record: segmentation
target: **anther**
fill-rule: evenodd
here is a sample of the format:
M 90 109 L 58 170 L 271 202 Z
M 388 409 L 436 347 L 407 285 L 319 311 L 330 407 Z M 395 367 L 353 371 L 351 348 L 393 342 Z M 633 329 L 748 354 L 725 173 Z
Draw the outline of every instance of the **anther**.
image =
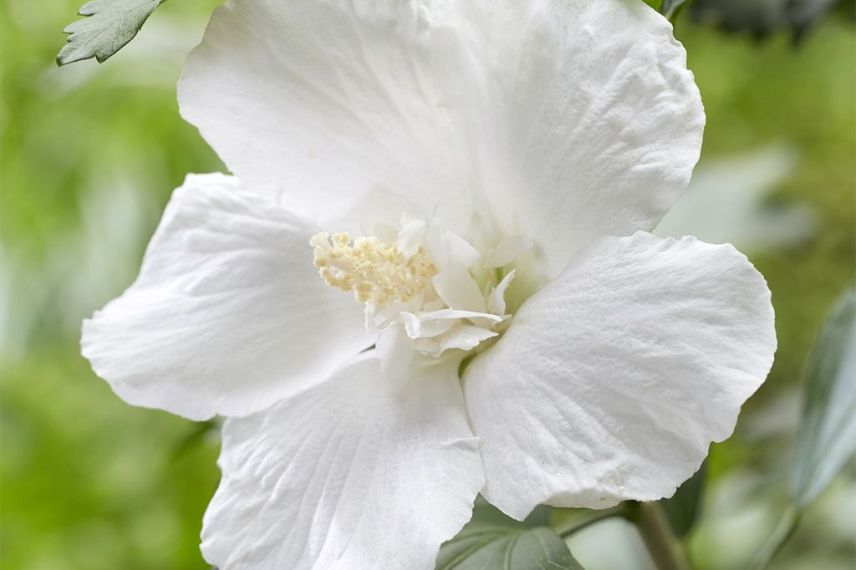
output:
M 314 265 L 319 269 L 319 273 L 327 284 L 343 291 L 352 291 L 360 303 L 372 303 L 379 306 L 408 301 L 423 291 L 437 271 L 434 265 L 422 249 L 407 260 L 395 243 L 383 242 L 374 237 L 359 237 L 352 241 L 348 233 L 318 233 L 309 241 L 314 250 Z

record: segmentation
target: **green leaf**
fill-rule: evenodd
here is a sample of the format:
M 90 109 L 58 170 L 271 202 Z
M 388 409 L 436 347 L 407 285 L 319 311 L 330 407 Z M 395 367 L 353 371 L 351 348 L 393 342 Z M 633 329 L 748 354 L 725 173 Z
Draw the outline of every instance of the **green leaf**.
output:
M 564 541 L 549 528 L 542 527 L 525 529 L 499 526 L 476 528 L 464 532 L 442 546 L 436 565 L 436 570 L 583 570 L 582 566 L 575 560 Z
M 660 11 L 666 18 L 671 20 L 675 17 L 686 2 L 686 0 L 663 0 L 660 6 Z
M 197 445 L 203 442 L 217 432 L 220 425 L 217 421 L 213 420 L 203 422 L 194 423 L 186 435 L 177 442 L 170 455 L 173 462 L 180 460 L 187 452 L 191 450 Z
M 457 536 L 444 544 L 439 553 L 436 566 L 438 570 L 582 570 L 581 566 L 576 562 L 562 539 L 552 530 L 545 526 L 549 524 L 550 510 L 547 506 L 539 506 L 523 521 L 517 521 L 505 515 L 480 496 L 476 499 L 472 519 Z
M 693 527 L 700 514 L 702 495 L 706 478 L 707 467 L 705 462 L 696 473 L 679 488 L 673 497 L 660 501 L 675 535 L 680 538 L 685 537 Z
M 63 65 L 95 57 L 98 62 L 103 62 L 113 55 L 134 38 L 151 13 L 161 4 L 163 0 L 92 0 L 81 7 L 78 14 L 85 17 L 67 26 L 63 31 L 69 35 L 66 45 L 62 48 L 57 57 L 57 65 Z
M 537 506 L 524 521 L 518 521 L 506 515 L 479 495 L 475 501 L 472 518 L 465 528 L 466 531 L 478 527 L 490 527 L 505 526 L 517 528 L 530 528 L 542 526 L 549 526 L 550 520 L 550 511 L 549 507 L 542 505 Z
M 829 483 L 856 451 L 856 289 L 850 289 L 836 305 L 815 342 L 807 362 L 802 419 L 798 436 L 791 478 L 792 499 L 797 509 L 801 509 L 813 500 Z
M 800 520 L 800 516 L 793 508 L 789 508 L 781 517 L 775 529 L 767 540 L 756 553 L 754 558 L 747 568 L 747 570 L 764 570 L 768 569 L 776 556 L 782 549 L 792 536 L 796 530 Z

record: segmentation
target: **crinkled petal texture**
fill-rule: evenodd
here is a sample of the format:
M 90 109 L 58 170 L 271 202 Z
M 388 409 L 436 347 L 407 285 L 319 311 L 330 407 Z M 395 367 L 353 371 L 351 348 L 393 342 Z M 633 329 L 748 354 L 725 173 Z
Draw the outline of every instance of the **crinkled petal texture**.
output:
M 278 181 L 288 190 L 289 206 L 323 224 L 340 224 L 353 216 L 363 222 L 399 221 L 402 209 L 426 215 L 439 203 L 445 221 L 457 220 L 457 230 L 465 223 L 471 206 L 461 191 L 466 188 L 467 158 L 444 111 L 458 66 L 444 67 L 451 59 L 439 54 L 460 51 L 447 45 L 456 38 L 433 34 L 428 18 L 437 10 L 423 2 L 377 2 L 362 0 L 240 0 L 227 2 L 213 15 L 202 42 L 189 57 L 178 91 L 182 115 L 197 127 L 233 172 L 245 182 L 263 184 Z
M 505 234 L 532 237 L 540 247 L 546 272 L 551 278 L 563 269 L 576 250 L 604 235 L 628 235 L 638 230 L 651 231 L 686 188 L 700 153 L 705 118 L 700 95 L 686 64 L 686 51 L 673 37 L 671 24 L 644 3 L 622 0 L 500 0 L 496 2 L 459 2 L 469 12 L 464 21 L 476 23 L 478 61 L 486 67 L 485 85 L 493 87 L 481 105 L 487 110 L 476 116 L 483 121 L 480 131 L 486 133 L 481 152 L 502 159 L 486 165 L 486 190 L 492 202 L 494 216 Z
M 709 245 L 692 238 L 667 241 L 642 232 L 623 238 L 605 238 L 580 252 L 556 280 L 528 300 L 520 309 L 501 341 L 471 362 L 465 374 L 465 395 L 474 431 L 481 438 L 486 477 L 484 497 L 510 515 L 521 519 L 537 504 L 605 508 L 627 499 L 655 500 L 669 495 L 700 466 L 711 442 L 724 440 L 732 433 L 741 405 L 760 386 L 770 369 L 776 345 L 773 311 L 766 282 L 742 254 L 729 245 Z
M 131 404 L 163 409 L 198 421 L 216 415 L 241 416 L 269 407 L 280 399 L 315 384 L 372 342 L 366 335 L 360 306 L 349 297 L 322 285 L 313 263 L 308 239 L 318 229 L 282 209 L 274 200 L 244 191 L 235 179 L 221 175 L 190 176 L 173 196 L 146 253 L 141 272 L 132 287 L 83 324 L 82 350 L 97 374 L 109 382 L 116 393 Z
M 224 477 L 204 519 L 202 550 L 206 560 L 224 570 L 276 570 L 433 569 L 440 544 L 455 535 L 470 518 L 473 502 L 484 481 L 478 446 L 466 418 L 455 362 L 439 362 L 430 367 L 411 370 L 407 378 L 389 378 L 381 373 L 380 360 L 369 352 L 337 372 L 330 381 L 268 410 L 246 418 L 226 420 L 220 464 Z
M 234 172 L 247 182 L 281 182 L 294 208 L 326 223 L 356 215 L 362 220 L 395 216 L 404 208 L 425 216 L 435 214 L 447 227 L 463 236 L 473 212 L 493 211 L 480 221 L 500 234 L 533 237 L 541 248 L 547 273 L 556 274 L 578 248 L 600 236 L 652 229 L 685 187 L 700 151 L 704 117 L 698 91 L 668 22 L 642 3 L 623 0 L 533 0 L 377 2 L 366 0 L 229 0 L 213 17 L 203 41 L 189 59 L 178 91 L 183 115 L 196 126 Z

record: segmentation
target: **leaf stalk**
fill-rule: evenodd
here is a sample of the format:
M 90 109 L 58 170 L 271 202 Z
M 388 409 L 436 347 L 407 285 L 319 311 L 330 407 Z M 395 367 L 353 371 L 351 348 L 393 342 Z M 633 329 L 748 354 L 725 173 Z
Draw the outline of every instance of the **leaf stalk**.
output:
M 797 528 L 800 520 L 800 513 L 793 508 L 789 508 L 784 514 L 770 536 L 758 552 L 748 567 L 748 570 L 763 570 L 769 567 L 772 561 L 791 537 Z
M 680 544 L 674 534 L 660 504 L 655 502 L 648 502 L 644 503 L 631 503 L 626 518 L 635 525 L 655 565 L 658 570 L 689 570 L 690 566 Z

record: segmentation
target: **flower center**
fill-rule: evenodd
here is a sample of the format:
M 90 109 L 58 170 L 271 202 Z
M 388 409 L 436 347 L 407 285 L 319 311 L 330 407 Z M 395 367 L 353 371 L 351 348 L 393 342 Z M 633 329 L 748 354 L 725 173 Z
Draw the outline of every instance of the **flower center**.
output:
M 461 237 L 432 223 L 404 219 L 398 231 L 388 227 L 381 230 L 389 239 L 374 237 L 352 237 L 346 233 L 319 233 L 310 240 L 315 265 L 326 284 L 345 292 L 352 292 L 358 302 L 365 304 L 366 326 L 382 335 L 395 335 L 408 338 L 413 349 L 423 354 L 436 357 L 449 350 L 472 351 L 485 341 L 496 337 L 507 327 L 509 316 L 504 295 L 515 275 L 512 267 L 516 256 L 527 249 L 526 240 L 515 238 L 503 241 L 483 254 Z
M 418 249 L 414 255 L 408 256 L 398 248 L 396 243 L 384 242 L 375 237 L 359 237 L 352 241 L 348 233 L 336 233 L 332 237 L 327 233 L 319 233 L 312 238 L 310 242 L 314 249 L 314 264 L 327 284 L 343 291 L 353 291 L 357 300 L 362 303 L 371 303 L 377 306 L 386 306 L 393 303 L 403 303 L 410 300 L 426 287 L 437 270 L 422 248 Z

